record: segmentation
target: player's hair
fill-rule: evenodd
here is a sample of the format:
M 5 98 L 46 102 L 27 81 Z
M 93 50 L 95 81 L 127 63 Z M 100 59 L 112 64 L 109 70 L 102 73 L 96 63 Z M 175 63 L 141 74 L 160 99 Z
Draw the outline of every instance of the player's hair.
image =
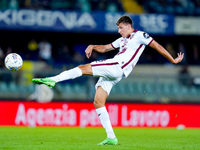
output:
M 124 15 L 120 17 L 116 23 L 117 27 L 120 23 L 129 24 L 130 24 L 132 28 L 133 23 L 131 18 L 129 16 L 125 15 Z

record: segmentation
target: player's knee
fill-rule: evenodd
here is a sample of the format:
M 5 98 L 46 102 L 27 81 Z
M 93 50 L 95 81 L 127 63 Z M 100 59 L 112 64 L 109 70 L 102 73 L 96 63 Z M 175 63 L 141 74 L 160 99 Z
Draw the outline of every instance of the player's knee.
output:
M 93 104 L 96 109 L 96 106 L 98 106 L 98 102 L 95 100 L 94 99 Z
M 81 70 L 84 76 L 85 75 L 92 75 L 92 69 L 90 64 L 86 64 L 84 65 L 80 65 L 78 66 Z
M 93 104 L 96 109 L 104 106 L 105 104 L 103 102 L 96 100 L 94 100 Z
M 80 69 L 84 68 L 84 65 L 80 65 L 78 66 Z
M 79 65 L 78 68 L 80 68 L 83 73 L 84 67 L 84 65 Z

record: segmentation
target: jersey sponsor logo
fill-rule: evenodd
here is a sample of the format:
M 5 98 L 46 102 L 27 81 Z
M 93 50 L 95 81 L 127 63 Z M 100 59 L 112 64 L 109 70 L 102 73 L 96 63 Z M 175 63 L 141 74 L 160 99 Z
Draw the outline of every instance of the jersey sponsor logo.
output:
M 144 32 L 143 35 L 146 39 L 150 37 L 149 34 Z
M 123 53 L 127 50 L 127 48 L 123 48 L 122 51 L 121 51 L 116 55 L 119 55 Z

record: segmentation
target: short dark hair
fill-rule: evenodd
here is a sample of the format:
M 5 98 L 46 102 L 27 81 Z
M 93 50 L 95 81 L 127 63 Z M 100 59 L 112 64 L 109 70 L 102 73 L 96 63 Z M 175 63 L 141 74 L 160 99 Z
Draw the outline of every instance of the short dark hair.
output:
M 120 23 L 129 24 L 132 26 L 133 24 L 132 20 L 129 16 L 125 15 L 124 15 L 120 17 L 116 23 L 117 27 Z

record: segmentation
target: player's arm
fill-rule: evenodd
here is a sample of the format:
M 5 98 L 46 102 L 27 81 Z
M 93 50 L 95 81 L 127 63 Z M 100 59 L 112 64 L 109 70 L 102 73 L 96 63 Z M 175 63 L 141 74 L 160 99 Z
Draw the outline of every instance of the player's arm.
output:
M 156 50 L 162 55 L 170 61 L 171 63 L 176 64 L 177 64 L 182 61 L 183 57 L 184 57 L 184 53 L 178 53 L 178 57 L 174 59 L 169 52 L 158 43 L 154 40 L 153 40 L 149 46 Z
M 108 45 L 89 45 L 85 51 L 86 57 L 89 58 L 90 58 L 91 55 L 93 50 L 94 50 L 100 53 L 104 53 L 109 51 L 114 50 L 114 49 L 111 44 L 106 44 Z

